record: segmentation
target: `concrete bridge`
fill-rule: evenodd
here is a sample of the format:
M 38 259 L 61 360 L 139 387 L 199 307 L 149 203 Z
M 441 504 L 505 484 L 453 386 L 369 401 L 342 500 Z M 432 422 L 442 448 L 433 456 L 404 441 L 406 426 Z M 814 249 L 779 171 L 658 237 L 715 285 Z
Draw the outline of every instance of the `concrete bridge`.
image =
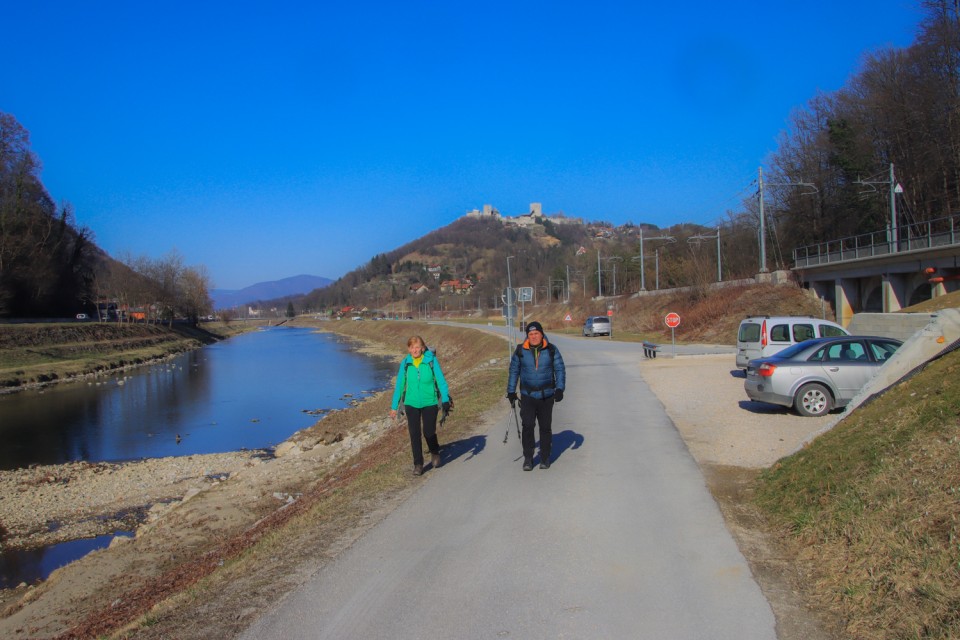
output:
M 833 305 L 838 322 L 846 327 L 856 312 L 892 312 L 960 289 L 960 213 L 949 217 L 899 228 L 893 238 L 887 230 L 799 248 L 794 251 L 794 271 L 805 286 Z

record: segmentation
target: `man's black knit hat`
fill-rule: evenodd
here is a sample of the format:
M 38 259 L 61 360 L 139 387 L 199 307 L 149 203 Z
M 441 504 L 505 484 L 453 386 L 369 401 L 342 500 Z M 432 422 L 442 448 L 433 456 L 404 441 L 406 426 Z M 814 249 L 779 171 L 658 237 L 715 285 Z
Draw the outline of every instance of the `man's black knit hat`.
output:
M 528 323 L 526 327 L 526 332 L 528 335 L 530 331 L 535 330 L 539 331 L 542 335 L 544 332 L 543 328 L 540 323 L 536 321 L 531 321 L 533 322 Z

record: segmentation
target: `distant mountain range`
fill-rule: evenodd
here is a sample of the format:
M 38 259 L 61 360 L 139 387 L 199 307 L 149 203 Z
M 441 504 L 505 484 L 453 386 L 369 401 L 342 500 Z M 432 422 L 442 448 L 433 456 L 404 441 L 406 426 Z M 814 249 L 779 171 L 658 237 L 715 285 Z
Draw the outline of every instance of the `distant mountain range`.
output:
M 299 275 L 279 280 L 259 283 L 237 290 L 215 289 L 210 291 L 210 296 L 213 301 L 215 309 L 223 309 L 241 305 L 246 305 L 254 302 L 272 300 L 288 296 L 308 293 L 316 289 L 324 288 L 334 281 L 324 277 L 308 275 Z

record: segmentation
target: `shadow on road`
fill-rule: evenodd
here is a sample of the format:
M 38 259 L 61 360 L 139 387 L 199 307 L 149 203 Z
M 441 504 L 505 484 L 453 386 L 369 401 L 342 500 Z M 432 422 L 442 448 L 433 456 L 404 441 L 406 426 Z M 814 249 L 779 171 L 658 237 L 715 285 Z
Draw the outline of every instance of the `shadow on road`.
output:
M 578 449 L 584 444 L 584 438 L 582 435 L 570 430 L 567 430 L 553 434 L 552 449 L 552 456 L 555 462 L 569 449 Z
M 441 459 L 444 464 L 448 463 L 462 456 L 466 455 L 466 461 L 477 455 L 485 449 L 486 443 L 486 436 L 478 435 L 463 439 L 453 441 L 441 447 Z

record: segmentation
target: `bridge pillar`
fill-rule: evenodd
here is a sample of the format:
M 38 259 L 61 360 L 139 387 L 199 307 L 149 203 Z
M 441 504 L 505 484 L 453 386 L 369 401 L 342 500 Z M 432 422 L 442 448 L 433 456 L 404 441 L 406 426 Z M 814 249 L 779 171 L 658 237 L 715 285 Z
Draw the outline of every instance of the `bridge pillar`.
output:
M 835 313 L 837 323 L 845 327 L 848 325 L 854 314 L 854 305 L 859 303 L 858 299 L 859 295 L 857 281 L 852 279 L 841 279 L 835 280 Z
M 883 313 L 889 313 L 896 312 L 903 308 L 906 285 L 905 278 L 899 274 L 883 274 L 881 282 L 883 301 Z

